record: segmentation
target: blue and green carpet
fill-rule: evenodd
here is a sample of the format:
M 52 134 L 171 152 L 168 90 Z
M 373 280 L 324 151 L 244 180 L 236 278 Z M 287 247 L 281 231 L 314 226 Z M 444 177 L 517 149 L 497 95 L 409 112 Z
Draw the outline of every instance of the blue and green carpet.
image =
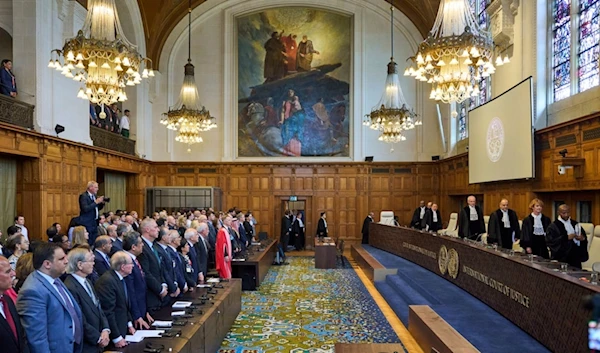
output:
M 272 266 L 258 291 L 242 293 L 242 310 L 224 341 L 219 353 L 333 353 L 335 343 L 400 343 L 399 339 L 353 269 L 348 265 L 330 270 L 314 269 L 314 258 L 304 257 L 291 257 L 287 266 Z

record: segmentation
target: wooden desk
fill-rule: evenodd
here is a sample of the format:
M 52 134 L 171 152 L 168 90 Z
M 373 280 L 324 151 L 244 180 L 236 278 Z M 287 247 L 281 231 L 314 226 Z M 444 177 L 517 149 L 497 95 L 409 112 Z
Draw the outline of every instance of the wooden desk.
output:
M 529 262 L 526 256 L 514 256 L 455 238 L 433 234 L 403 227 L 395 227 L 370 223 L 370 245 L 404 258 L 432 272 L 465 290 L 504 316 L 554 352 L 589 353 L 587 323 L 592 312 L 583 308 L 581 301 L 584 296 L 600 294 L 600 287 L 582 281 L 577 278 L 586 275 L 582 272 L 575 277 L 553 270 L 559 264 L 540 261 Z
M 335 353 L 399 353 L 404 352 L 404 347 L 400 344 L 386 344 L 376 343 L 368 344 L 370 343 L 362 344 L 336 343 L 334 347 Z
M 275 258 L 277 250 L 277 241 L 272 239 L 262 240 L 261 245 L 251 246 L 248 250 L 248 258 L 243 261 L 232 261 L 232 277 L 242 279 L 242 290 L 255 290 L 260 286 Z
M 173 353 L 209 353 L 216 352 L 220 347 L 222 342 L 240 311 L 241 307 L 241 279 L 232 279 L 228 282 L 222 282 L 223 288 L 213 288 L 218 292 L 214 294 L 207 294 L 207 289 L 197 288 L 193 294 L 187 294 L 177 300 L 188 301 L 193 301 L 198 304 L 192 317 L 181 319 L 187 321 L 184 326 L 173 326 L 172 330 L 181 330 L 180 337 L 148 338 L 138 343 L 133 343 L 121 349 L 112 348 L 113 351 L 119 351 L 125 353 L 142 353 L 148 342 L 156 346 L 164 345 L 162 352 L 169 352 L 170 347 Z M 173 310 L 169 305 L 153 315 L 154 319 L 170 321 L 174 318 L 170 315 Z M 209 299 L 204 305 L 200 305 L 200 299 L 205 294 Z M 202 313 L 197 312 L 202 309 Z
M 315 238 L 315 268 L 320 269 L 335 269 L 337 266 L 337 250 L 336 245 L 333 239 L 327 238 L 327 241 L 325 242 L 320 238 Z M 325 244 L 332 244 L 330 245 L 323 245 Z

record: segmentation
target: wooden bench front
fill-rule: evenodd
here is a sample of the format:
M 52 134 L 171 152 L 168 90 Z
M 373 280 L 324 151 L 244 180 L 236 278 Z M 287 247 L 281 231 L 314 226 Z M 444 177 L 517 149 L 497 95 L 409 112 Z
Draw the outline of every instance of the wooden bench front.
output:
M 362 245 L 358 244 L 352 244 L 351 249 L 351 253 L 352 257 L 363 270 L 367 276 L 372 282 L 377 281 L 381 281 L 385 280 L 385 276 L 389 274 L 395 275 L 397 273 L 397 269 L 390 269 L 385 267 L 371 255 L 368 251 L 364 249 Z

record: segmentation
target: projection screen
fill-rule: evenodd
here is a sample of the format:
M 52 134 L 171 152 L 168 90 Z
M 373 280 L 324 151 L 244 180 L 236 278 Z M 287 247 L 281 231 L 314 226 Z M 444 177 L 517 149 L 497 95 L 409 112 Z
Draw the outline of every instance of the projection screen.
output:
M 487 103 L 472 110 L 468 113 L 468 125 L 469 147 L 468 153 L 469 165 L 469 184 L 529 178 L 534 178 L 534 163 L 532 95 L 532 78 L 530 77 Z

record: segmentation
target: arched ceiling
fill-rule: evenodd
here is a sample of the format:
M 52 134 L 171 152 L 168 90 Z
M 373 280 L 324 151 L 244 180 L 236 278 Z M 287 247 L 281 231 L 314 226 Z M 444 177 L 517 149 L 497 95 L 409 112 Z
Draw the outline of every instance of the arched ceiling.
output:
M 187 14 L 188 4 L 188 0 L 137 0 L 141 11 L 146 39 L 147 56 L 152 60 L 155 68 L 159 67 L 160 54 L 165 43 L 169 35 L 173 29 Z M 391 3 L 408 17 L 412 21 L 424 38 L 433 26 L 439 5 L 440 0 L 385 0 Z M 192 0 L 192 9 L 202 4 L 206 0 Z M 76 0 L 84 5 L 88 0 Z

